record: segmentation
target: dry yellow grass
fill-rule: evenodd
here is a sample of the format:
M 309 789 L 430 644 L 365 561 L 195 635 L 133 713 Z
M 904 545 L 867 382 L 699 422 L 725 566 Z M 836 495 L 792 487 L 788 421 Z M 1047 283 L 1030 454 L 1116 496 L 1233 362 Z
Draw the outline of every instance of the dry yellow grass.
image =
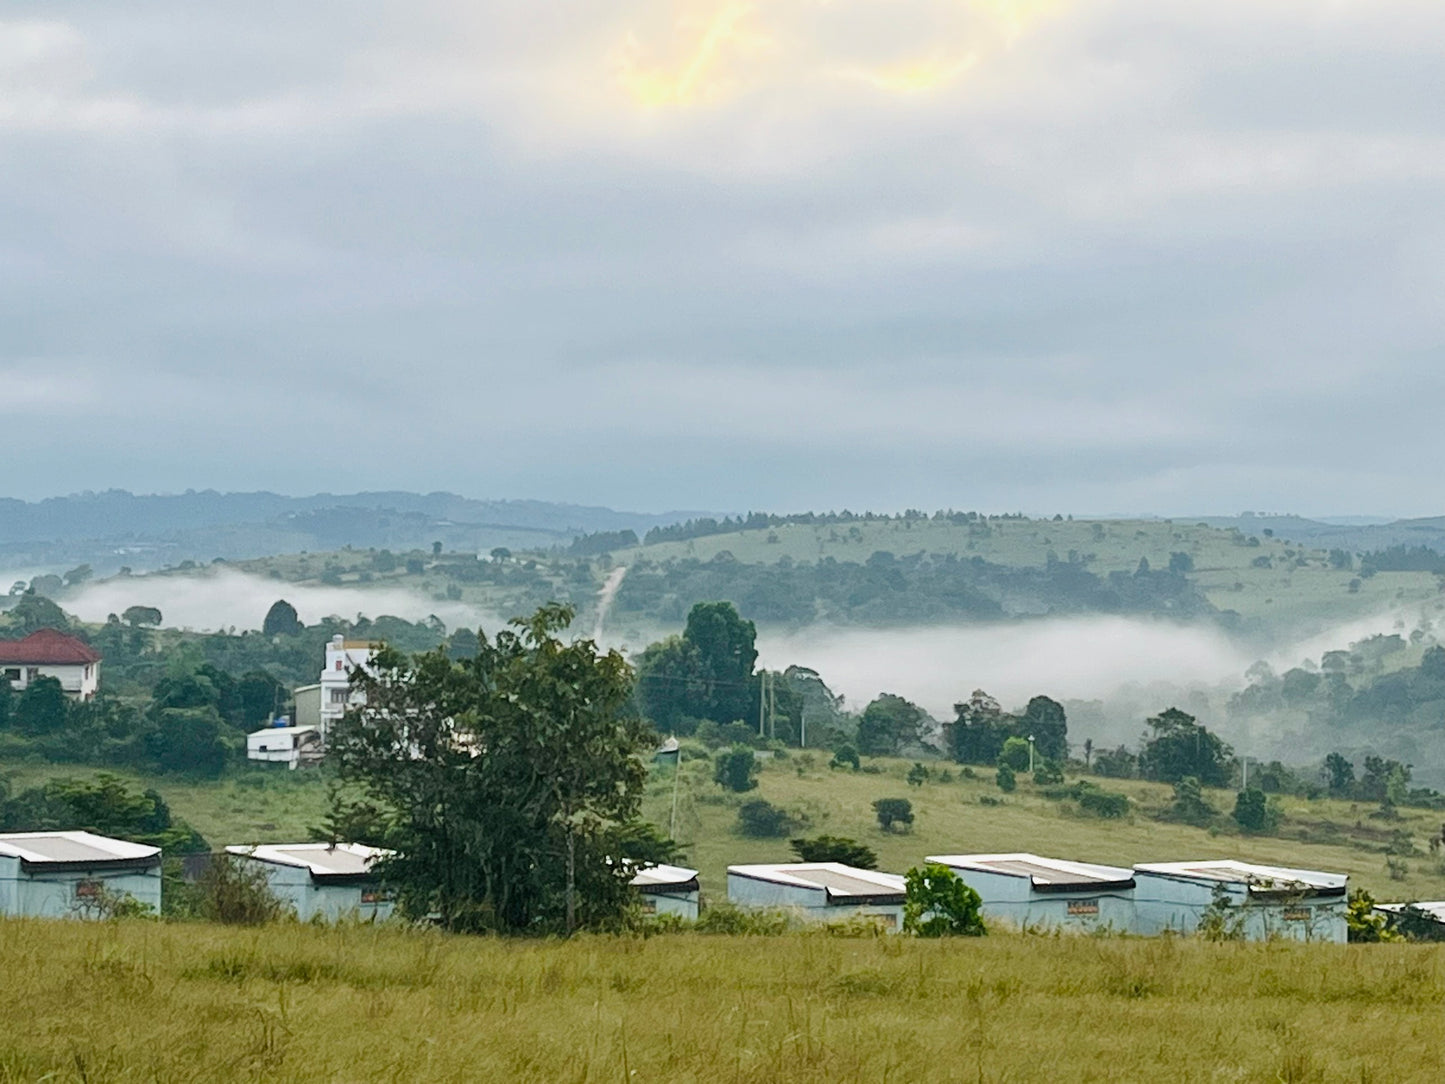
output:
M 923 942 L 894 937 L 850 941 L 814 932 L 767 939 L 678 934 L 653 938 L 584 938 L 568 943 L 470 939 L 390 928 L 281 926 L 255 930 L 136 921 L 105 924 L 0 920 L 0 1081 L 662 1081 L 673 1082 L 1028 1081 L 1424 1081 L 1440 1079 L 1439 1021 L 1445 994 L 1445 950 L 1421 946 L 1215 945 L 1197 942 L 994 936 L 979 941 Z

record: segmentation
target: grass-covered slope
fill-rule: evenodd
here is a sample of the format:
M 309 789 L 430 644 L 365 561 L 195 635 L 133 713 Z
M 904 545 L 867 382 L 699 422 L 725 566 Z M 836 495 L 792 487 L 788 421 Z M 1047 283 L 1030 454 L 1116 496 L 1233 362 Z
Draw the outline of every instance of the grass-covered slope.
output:
M 498 1081 L 527 1082 L 636 1081 L 829 1084 L 889 1081 L 1426 1081 L 1439 1079 L 1438 1020 L 1445 989 L 1445 950 L 1420 946 L 1250 945 L 997 936 L 950 942 L 838 938 L 812 932 L 766 939 L 695 936 L 526 942 L 460 938 L 382 928 L 270 927 L 258 930 L 131 921 L 101 924 L 0 921 L 0 1081 Z

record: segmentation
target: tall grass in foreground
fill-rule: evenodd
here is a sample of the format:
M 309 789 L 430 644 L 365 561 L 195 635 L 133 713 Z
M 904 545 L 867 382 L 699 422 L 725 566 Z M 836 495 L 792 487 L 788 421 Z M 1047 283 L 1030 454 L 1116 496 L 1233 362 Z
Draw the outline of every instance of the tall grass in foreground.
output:
M 1442 949 L 1419 946 L 1248 945 L 1007 935 L 939 943 L 889 937 L 846 939 L 813 932 L 763 938 L 680 935 L 528 942 L 456 937 L 391 928 L 271 926 L 251 930 L 141 921 L 86 923 L 0 920 L 0 1081 L 632 1081 L 703 1082 L 987 1081 L 1421 1081 L 1441 1078 Z

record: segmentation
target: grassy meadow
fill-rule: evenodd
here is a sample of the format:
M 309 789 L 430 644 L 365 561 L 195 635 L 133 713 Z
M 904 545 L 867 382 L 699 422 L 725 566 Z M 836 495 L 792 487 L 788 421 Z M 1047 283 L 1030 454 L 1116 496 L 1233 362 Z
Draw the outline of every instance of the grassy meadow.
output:
M 0 1082 L 301 1081 L 727 1082 L 1118 1081 L 1407 1082 L 1440 1079 L 1439 1020 L 1445 993 L 1445 949 L 1413 945 L 1256 945 L 999 934 L 976 940 L 920 941 L 898 937 L 844 938 L 817 931 L 765 939 L 682 934 L 642 938 L 583 937 L 569 942 L 465 938 L 391 927 L 282 925 L 253 929 L 188 924 L 0 920 Z
M 742 795 L 727 793 L 711 781 L 710 764 L 699 761 L 684 765 L 677 790 L 677 816 L 673 820 L 671 774 L 656 773 L 649 785 L 644 813 L 666 831 L 670 824 L 701 874 L 704 896 L 724 895 L 727 864 L 791 860 L 787 839 L 749 839 L 736 834 L 737 806 L 758 796 L 808 819 L 800 835 L 831 834 L 857 839 L 877 851 L 882 869 L 903 873 L 927 854 L 1025 852 L 1125 866 L 1140 862 L 1233 857 L 1248 861 L 1349 873 L 1352 887 L 1365 887 L 1381 900 L 1445 899 L 1445 861 L 1425 851 L 1425 840 L 1440 829 L 1441 814 L 1401 808 L 1398 822 L 1372 819 L 1372 804 L 1284 798 L 1285 819 L 1277 836 L 1253 836 L 1158 821 L 1153 814 L 1168 805 L 1173 790 L 1164 784 L 1095 778 L 1099 786 L 1129 794 L 1135 808 L 1129 818 L 1107 820 L 1082 813 L 1070 802 L 1045 798 L 1021 775 L 1017 791 L 1004 795 L 994 783 L 992 770 L 976 769 L 977 779 L 962 779 L 959 765 L 931 761 L 934 781 L 912 787 L 905 782 L 908 761 L 880 759 L 864 761 L 878 773 L 829 770 L 827 753 L 795 754 L 786 759 L 768 762 L 758 777 L 759 788 Z M 878 826 L 871 802 L 884 796 L 909 798 L 917 818 L 910 832 L 885 832 Z M 1383 849 L 1399 829 L 1413 836 L 1420 853 L 1403 859 L 1408 872 L 1400 881 L 1390 877 Z M 1208 800 L 1227 818 L 1234 805 L 1234 791 L 1205 791 Z M 937 782 L 940 772 L 950 771 L 952 782 Z

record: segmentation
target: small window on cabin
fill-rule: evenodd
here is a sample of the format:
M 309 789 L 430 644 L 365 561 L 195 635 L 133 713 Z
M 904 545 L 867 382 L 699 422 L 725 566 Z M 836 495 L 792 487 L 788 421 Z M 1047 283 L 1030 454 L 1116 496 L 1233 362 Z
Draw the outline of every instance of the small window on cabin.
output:
M 20 680 L 21 674 L 21 670 L 18 668 L 7 668 L 4 672 L 5 679 L 14 682 Z

